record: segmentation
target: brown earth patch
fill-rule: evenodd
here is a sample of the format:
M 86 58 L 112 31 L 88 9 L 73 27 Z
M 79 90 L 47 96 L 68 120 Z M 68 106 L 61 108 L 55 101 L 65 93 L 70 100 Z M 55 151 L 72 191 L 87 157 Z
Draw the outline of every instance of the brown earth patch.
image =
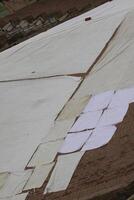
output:
M 43 197 L 43 193 L 46 183 L 44 184 L 42 188 L 35 191 L 31 191 L 31 193 L 26 200 L 92 200 L 125 200 L 134 193 L 134 104 L 131 104 L 127 113 L 122 123 L 118 124 L 118 128 L 115 135 L 109 143 L 103 147 L 98 149 L 86 152 L 80 162 L 66 191 L 63 191 L 55 193 L 48 194 Z

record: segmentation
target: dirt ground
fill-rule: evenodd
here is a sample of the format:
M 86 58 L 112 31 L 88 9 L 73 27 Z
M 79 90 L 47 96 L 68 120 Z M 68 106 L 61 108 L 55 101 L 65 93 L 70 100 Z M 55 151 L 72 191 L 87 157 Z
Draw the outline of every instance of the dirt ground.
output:
M 98 149 L 86 152 L 80 162 L 66 191 L 59 192 L 50 194 L 43 196 L 43 192 L 46 184 L 46 181 L 43 186 L 43 187 L 35 191 L 31 191 L 27 199 L 28 200 L 125 200 L 134 193 L 134 103 L 131 104 L 123 122 L 119 124 L 116 133 L 110 142 L 105 146 Z

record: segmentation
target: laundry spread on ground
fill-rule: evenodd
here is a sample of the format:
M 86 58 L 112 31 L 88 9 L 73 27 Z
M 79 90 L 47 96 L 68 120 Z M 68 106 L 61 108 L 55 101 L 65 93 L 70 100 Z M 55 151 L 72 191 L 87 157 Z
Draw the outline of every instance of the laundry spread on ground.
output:
M 92 129 L 96 127 L 99 120 L 102 114 L 102 110 L 98 111 L 90 112 L 86 113 L 82 113 L 71 129 L 70 132 L 78 132 L 88 129 Z
M 134 102 L 134 88 L 130 88 L 128 89 L 124 89 L 116 91 L 115 95 L 114 95 L 110 104 L 109 107 L 110 108 L 120 107 L 122 105 L 132 103 Z
M 48 183 L 45 189 L 44 193 L 48 193 L 53 192 L 64 190 L 68 187 L 70 181 L 77 166 L 84 153 L 85 152 L 77 152 L 72 154 L 66 155 L 62 155 L 58 156 L 57 162 L 55 167 L 50 178 Z
M 109 108 L 106 110 L 104 112 L 101 118 L 100 119 L 99 124 L 98 122 L 98 126 L 106 126 L 110 125 L 117 124 L 123 121 L 123 119 L 125 116 L 128 110 L 129 105 L 124 105 L 122 106 L 121 106 L 113 108 Z
M 36 167 L 31 175 L 31 176 L 26 184 L 24 188 L 24 190 L 28 190 L 36 188 L 40 188 L 43 184 L 48 176 L 53 167 L 55 163 L 54 162 L 46 165 L 41 165 Z
M 83 151 L 92 150 L 103 146 L 108 143 L 111 139 L 113 135 L 114 135 L 117 128 L 114 126 L 107 126 L 105 127 L 99 127 L 94 130 L 91 136 L 83 147 L 82 150 Z
M 32 173 L 32 170 L 30 169 L 22 172 L 12 172 L 7 179 L 4 185 L 0 190 L 0 199 L 4 198 L 6 198 L 4 197 L 9 198 L 16 195 L 17 194 L 21 193 L 22 192 L 25 185 L 29 178 Z
M 32 158 L 28 164 L 28 167 L 32 167 L 39 166 L 44 164 L 48 164 L 53 162 L 63 142 L 63 140 L 59 140 L 57 141 L 56 141 L 45 143 L 40 144 L 40 145 L 37 150 L 34 154 Z
M 133 103 L 133 88 L 115 91 L 109 91 L 93 96 L 89 101 L 87 105 L 80 115 L 80 116 L 76 121 L 73 126 L 68 133 L 64 142 L 59 152 L 65 154 L 77 151 L 83 151 L 95 149 L 105 145 L 106 144 L 111 140 L 116 131 L 116 125 L 122 122 L 127 112 L 129 107 L 129 103 Z M 118 96 L 120 99 L 120 94 L 123 98 L 123 95 L 126 96 L 127 102 L 126 100 L 124 105 L 124 103 L 113 105 L 113 102 L 118 102 Z
M 69 153 L 77 151 L 79 151 L 85 143 L 92 133 L 92 131 L 88 130 L 90 131 L 85 131 L 77 133 L 68 134 L 65 140 L 65 141 L 62 146 L 59 152 L 63 154 L 65 153 Z
M 0 109 L 1 113 L 0 120 L 0 200 L 32 200 L 32 195 L 36 193 L 37 187 L 42 199 L 46 196 L 51 200 L 50 193 L 58 195 L 60 191 L 67 190 L 71 182 L 77 174 L 75 172 L 85 153 L 88 152 L 89 156 L 93 163 L 96 158 L 92 157 L 92 152 L 103 148 L 110 143 L 117 134 L 119 125 L 123 122 L 130 107 L 130 104 L 134 102 L 134 80 L 133 76 L 134 72 L 134 4 L 134 0 L 113 0 L 51 29 L 0 53 Z M 92 176 L 86 179 L 85 187 L 88 187 L 89 179 L 93 182 Z M 81 189 L 76 198 L 83 199 Z M 82 174 L 88 177 L 89 169 L 87 174 Z M 70 189 L 67 193 L 72 195 Z M 124 151 L 120 154 L 124 157 Z M 98 168 L 101 161 L 98 161 Z
M 113 95 L 114 95 L 114 91 L 107 91 L 109 92 L 105 92 L 97 95 L 93 95 L 93 96 L 90 100 L 88 104 L 84 110 L 83 113 L 94 111 L 101 110 L 107 108 L 111 100 Z

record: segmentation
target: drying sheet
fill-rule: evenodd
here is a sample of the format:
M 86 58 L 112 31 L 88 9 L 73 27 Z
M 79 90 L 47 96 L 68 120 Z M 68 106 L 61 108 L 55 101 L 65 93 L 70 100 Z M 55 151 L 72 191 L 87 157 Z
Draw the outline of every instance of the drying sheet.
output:
M 10 175 L 11 174 L 7 172 L 3 173 L 5 172 L 1 173 L 0 174 L 0 189 L 3 187 L 7 180 Z
M 45 143 L 58 140 L 63 139 L 64 139 L 71 128 L 71 127 L 73 124 L 75 120 L 76 119 L 69 119 L 68 120 L 64 120 L 58 121 L 57 119 L 54 123 L 54 124 L 48 133 L 43 139 L 42 137 L 42 143 Z
M 122 23 L 118 30 L 110 42 L 105 51 L 101 56 L 98 61 L 94 66 L 90 73 L 87 77 L 83 83 L 82 90 L 84 91 L 83 93 L 87 90 L 89 95 L 90 94 L 97 94 L 105 91 L 112 90 L 116 90 L 125 88 L 129 87 L 133 87 L 134 83 L 133 75 L 134 73 L 134 67 L 133 69 L 134 61 L 134 55 L 133 51 L 134 47 L 134 19 L 133 21 L 134 15 L 134 11 L 132 11 L 125 16 L 125 18 Z
M 88 104 L 85 108 L 83 112 L 84 113 L 91 111 L 95 111 L 104 109 L 104 108 L 108 107 L 109 104 L 111 100 L 113 95 L 114 95 L 114 91 L 106 91 L 108 92 L 101 93 L 93 96 L 90 100 Z
M 74 152 L 80 150 L 91 134 L 93 132 L 90 130 L 91 131 L 87 131 L 76 133 L 68 134 L 59 152 L 59 153 L 63 153 L 62 154 Z
M 119 107 L 111 108 L 108 109 L 104 111 L 104 112 L 98 124 L 98 126 L 105 126 L 117 124 L 123 121 L 124 118 L 128 110 L 129 106 L 128 103 L 127 105 L 123 105 Z
M 114 126 L 109 126 L 105 127 L 99 127 L 94 130 L 91 136 L 83 147 L 81 151 L 93 150 L 94 149 L 101 147 L 109 142 L 115 133 L 116 131 L 116 127 Z
M 3 198 L 0 200 L 26 200 L 26 198 L 28 194 L 29 193 L 21 193 L 23 194 L 19 194 L 8 198 Z
M 49 132 L 54 123 L 54 121 L 58 114 L 67 102 L 70 97 L 77 87 L 79 83 L 79 79 L 75 79 L 71 77 L 59 77 L 55 78 L 34 80 L 19 81 L 0 83 L 0 108 L 1 112 L 0 121 L 0 131 L 1 129 L 0 138 L 0 172 L 7 171 L 22 171 L 25 167 L 40 143 L 42 138 L 46 136 Z
M 85 152 L 78 152 L 76 153 L 65 155 L 58 156 L 58 159 L 55 167 L 52 173 L 48 183 L 45 189 L 44 194 L 47 193 L 56 192 L 64 190 L 66 190 L 66 189 L 68 186 L 75 170 L 84 153 Z
M 128 104 L 134 102 L 134 88 L 127 88 L 129 89 L 124 89 L 116 91 L 115 95 L 114 95 L 110 104 L 109 107 L 110 108 L 118 107 L 122 104 Z
M 73 126 L 69 132 L 77 132 L 82 131 L 88 129 L 92 129 L 96 127 L 99 120 L 102 114 L 102 110 L 99 111 L 91 112 L 81 114 L 77 121 L 75 122 Z
M 59 141 L 47 142 L 49 143 L 40 144 L 37 150 L 34 154 L 32 158 L 28 164 L 28 168 L 29 167 L 39 166 L 43 164 L 47 164 L 53 162 L 59 150 L 60 149 L 63 142 L 63 140 L 57 140 Z
M 46 165 L 37 166 L 34 170 L 31 176 L 26 184 L 24 188 L 24 190 L 29 190 L 35 188 L 40 188 L 42 186 L 49 174 L 52 169 L 53 165 L 54 167 L 54 161 L 53 163 Z
M 14 172 L 14 173 L 12 172 L 8 178 L 6 182 L 0 191 L 0 198 L 12 197 L 14 195 L 18 194 L 22 192 L 24 186 L 28 180 L 32 172 L 31 168 L 30 170 L 28 170 L 21 172 Z
M 5 53 L 0 54 L 0 81 L 10 80 L 14 80 L 43 77 L 59 75 L 65 75 L 79 73 L 85 73 L 90 68 L 105 46 L 110 39 L 117 28 L 120 24 L 123 19 L 123 16 L 112 16 L 112 17 L 104 19 L 100 21 L 90 21 L 90 23 L 85 23 L 84 19 L 74 27 L 68 27 L 68 30 L 62 32 L 58 34 L 50 35 L 42 34 L 42 37 L 36 37 L 31 40 L 25 45 L 21 48 L 16 47 L 16 51 L 11 48 L 10 51 L 11 52 L 4 56 Z M 84 51 L 81 50 L 84 49 Z

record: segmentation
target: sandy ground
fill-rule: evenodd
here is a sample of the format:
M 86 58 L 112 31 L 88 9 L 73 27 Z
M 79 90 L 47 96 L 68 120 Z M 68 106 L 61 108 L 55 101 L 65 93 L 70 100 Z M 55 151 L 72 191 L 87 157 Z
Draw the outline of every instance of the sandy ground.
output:
M 106 145 L 98 149 L 86 152 L 80 162 L 75 172 L 67 190 L 61 192 L 53 193 L 43 196 L 43 192 L 46 185 L 46 181 L 43 186 L 43 187 L 35 191 L 31 191 L 29 196 L 28 196 L 27 200 L 91 200 L 89 199 L 96 200 L 125 200 L 134 193 L 134 104 L 131 104 L 129 108 L 128 112 L 123 122 L 119 124 L 116 133 L 110 142 Z

